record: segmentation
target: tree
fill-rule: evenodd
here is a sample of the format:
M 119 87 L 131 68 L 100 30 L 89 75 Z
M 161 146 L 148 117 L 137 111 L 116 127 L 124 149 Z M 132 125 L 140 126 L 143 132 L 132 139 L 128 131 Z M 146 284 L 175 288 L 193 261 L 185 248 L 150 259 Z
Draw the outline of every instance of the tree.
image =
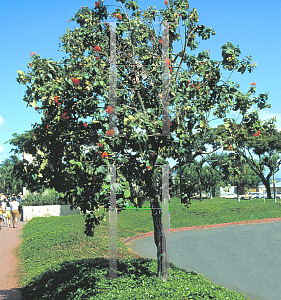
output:
M 213 136 L 211 117 L 221 120 L 232 111 L 244 115 L 255 105 L 260 109 L 266 108 L 266 93 L 252 99 L 252 88 L 245 96 L 234 83 L 223 80 L 222 72 L 238 72 L 242 74 L 247 70 L 251 72 L 255 67 L 250 56 L 240 60 L 240 49 L 229 43 L 222 46 L 222 61 L 211 60 L 210 51 L 204 51 L 195 56 L 187 52 L 198 48 L 197 36 L 206 41 L 214 33 L 213 29 L 199 24 L 197 9 L 190 9 L 188 0 L 165 2 L 166 8 L 158 11 L 150 6 L 147 10 L 141 10 L 136 2 L 123 0 L 118 2 L 119 6 L 111 16 L 117 17 L 117 26 L 115 30 L 107 21 L 109 14 L 103 1 L 96 3 L 94 10 L 87 7 L 79 9 L 72 21 L 76 21 L 80 27 L 63 35 L 61 48 L 68 55 L 58 62 L 40 57 L 37 53 L 32 53 L 27 72 L 18 71 L 18 82 L 26 86 L 24 101 L 42 115 L 42 124 L 33 124 L 33 129 L 25 134 L 25 141 L 21 144 L 22 135 L 15 135 L 10 142 L 15 146 L 14 151 L 30 153 L 35 157 L 33 164 L 23 162 L 21 172 L 29 187 L 42 185 L 46 185 L 66 194 L 64 198 L 85 212 L 107 203 L 110 195 L 110 166 L 116 166 L 118 182 L 115 186 L 117 203 L 121 206 L 128 201 L 135 201 L 130 192 L 130 183 L 141 186 L 149 197 L 154 227 L 154 240 L 157 248 L 158 276 L 163 272 L 163 279 L 167 278 L 164 243 L 165 238 L 161 217 L 161 205 L 160 192 L 154 177 L 159 165 L 168 164 L 167 158 L 172 158 L 184 165 L 206 152 L 206 145 Z M 95 225 L 99 224 L 99 218 L 93 214 L 86 217 L 86 233 L 91 234 Z M 163 34 L 156 32 L 153 23 L 158 18 L 163 24 Z M 184 41 L 181 52 L 175 53 L 174 44 L 179 40 Z M 184 34 L 181 38 L 179 24 L 184 25 Z M 172 171 L 180 166 L 178 162 Z M 163 191 L 168 187 L 162 186 Z
M 275 118 L 263 121 L 258 117 L 257 113 L 253 112 L 255 115 L 255 121 L 249 126 L 247 126 L 248 120 L 246 116 L 244 125 L 242 126 L 235 125 L 233 131 L 235 133 L 232 140 L 229 145 L 227 150 L 231 152 L 233 157 L 235 156 L 237 160 L 247 164 L 257 176 L 258 176 L 265 186 L 267 191 L 267 198 L 271 198 L 270 183 L 270 178 L 279 170 L 281 162 L 281 133 L 276 129 Z M 257 182 L 257 179 L 251 173 L 251 179 Z M 220 127 L 218 131 L 223 130 Z M 245 180 L 248 177 L 244 177 Z M 248 170 L 248 175 L 250 174 Z
M 7 194 L 18 194 L 22 189 L 22 181 L 17 179 L 14 172 L 14 168 L 19 162 L 19 158 L 15 155 L 11 155 L 10 157 L 2 162 L 0 166 L 0 189 Z
M 222 186 L 228 185 L 237 186 L 237 193 L 238 201 L 240 201 L 239 194 L 239 187 L 249 187 L 256 186 L 260 183 L 260 179 L 247 163 L 243 157 L 242 159 L 239 155 L 235 155 L 232 151 L 232 147 L 230 147 L 230 150 L 222 152 L 221 154 L 214 153 L 208 157 L 207 161 L 212 167 L 216 172 L 221 174 L 220 178 Z

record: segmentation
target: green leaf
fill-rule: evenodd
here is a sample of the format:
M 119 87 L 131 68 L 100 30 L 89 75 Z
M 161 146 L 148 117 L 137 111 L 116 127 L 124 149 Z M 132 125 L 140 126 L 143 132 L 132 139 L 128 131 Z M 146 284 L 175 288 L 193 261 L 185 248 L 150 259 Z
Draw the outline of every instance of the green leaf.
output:
M 124 191 L 124 196 L 125 198 L 129 198 L 130 196 L 130 189 L 129 191 L 128 189 Z

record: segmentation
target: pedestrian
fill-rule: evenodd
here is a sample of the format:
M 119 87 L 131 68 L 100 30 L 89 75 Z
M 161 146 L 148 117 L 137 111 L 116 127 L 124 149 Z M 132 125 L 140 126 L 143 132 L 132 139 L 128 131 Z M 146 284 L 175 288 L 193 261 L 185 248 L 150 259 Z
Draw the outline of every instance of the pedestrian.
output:
M 5 197 L 5 196 L 2 192 L 0 195 L 0 201 L 3 201 Z
M 15 197 L 12 198 L 11 209 L 12 220 L 13 224 L 13 228 L 17 228 L 17 220 L 19 216 L 19 203 L 16 199 Z
M 6 206 L 6 219 L 7 227 L 10 227 L 11 225 L 11 206 L 9 201 L 7 201 Z
M 3 220 L 6 225 L 6 202 L 4 198 L 2 201 L 1 207 L 2 207 Z
M 0 207 L 0 231 L 2 226 L 3 220 L 4 217 L 3 216 L 2 204 Z

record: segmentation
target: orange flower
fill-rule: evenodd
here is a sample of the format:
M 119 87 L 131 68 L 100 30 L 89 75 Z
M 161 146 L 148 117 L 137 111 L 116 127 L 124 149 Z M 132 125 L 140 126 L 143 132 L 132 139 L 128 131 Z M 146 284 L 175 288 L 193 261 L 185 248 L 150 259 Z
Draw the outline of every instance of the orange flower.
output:
M 168 5 L 168 1 L 166 0 L 165 0 L 164 4 L 165 2 L 165 5 Z
M 260 135 L 260 131 L 258 130 L 256 134 L 253 135 L 255 136 L 259 136 Z
M 100 147 L 102 147 L 102 144 L 100 143 L 97 145 Z
M 106 112 L 106 113 L 110 114 L 115 110 L 110 106 L 108 106 Z
M 80 84 L 80 80 L 78 79 L 76 79 L 72 78 L 72 81 L 74 85 L 79 85 Z
M 97 2 L 95 4 L 95 8 L 97 8 L 100 4 L 101 3 Z
M 150 170 L 152 168 L 149 166 L 147 166 L 147 169 Z
M 107 152 L 103 152 L 102 154 L 102 158 L 107 158 L 108 156 Z
M 198 89 L 199 89 L 199 86 L 195 87 Z
M 117 17 L 120 21 L 122 18 L 121 14 L 119 13 L 118 12 Z
M 159 39 L 159 43 L 162 44 L 163 44 L 162 39 Z
M 106 135 L 110 137 L 114 135 L 115 133 L 114 129 L 109 129 L 111 130 L 107 131 Z
M 164 64 L 166 65 L 170 65 L 170 59 L 165 59 Z
M 35 54 L 37 53 L 33 52 L 29 55 L 32 56 L 37 55 Z
M 234 149 L 233 148 L 233 146 L 231 145 L 227 148 L 230 150 Z
M 35 110 L 37 111 L 38 110 L 38 106 L 36 104 Z
M 58 97 L 57 95 L 54 99 L 55 103 L 58 103 Z
M 83 126 L 86 128 L 87 126 L 87 122 L 82 124 L 84 125 Z
M 101 50 L 100 46 L 95 46 L 95 51 L 101 51 Z
M 69 119 L 69 115 L 68 117 L 66 112 L 62 115 L 62 119 L 66 120 Z

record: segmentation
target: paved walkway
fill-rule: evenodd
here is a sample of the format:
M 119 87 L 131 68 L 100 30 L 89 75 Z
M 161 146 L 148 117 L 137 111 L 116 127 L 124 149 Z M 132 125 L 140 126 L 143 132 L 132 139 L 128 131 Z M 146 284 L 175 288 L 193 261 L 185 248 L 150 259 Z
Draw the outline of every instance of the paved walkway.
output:
M 170 261 L 176 265 L 189 271 L 195 271 L 200 274 L 201 272 L 208 279 L 213 282 L 234 291 L 241 292 L 249 299 L 254 300 L 281 300 L 281 256 L 280 252 L 281 244 L 281 222 L 279 218 L 254 222 L 250 222 L 253 224 L 235 225 L 229 223 L 228 226 L 221 224 L 207 228 L 208 227 L 195 227 L 170 233 L 170 243 L 168 247 L 169 252 L 168 256 Z M 147 233 L 142 238 L 126 239 L 127 245 L 131 251 L 143 257 L 156 259 L 156 249 L 152 233 Z
M 20 245 L 23 225 L 19 217 L 18 221 L 17 228 L 9 227 L 8 228 L 6 224 L 2 225 L 0 232 L 0 269 L 1 267 L 0 276 L 0 300 L 22 300 L 21 291 L 18 286 L 19 282 L 19 270 L 18 263 L 19 261 L 17 256 L 18 250 L 18 246 Z

